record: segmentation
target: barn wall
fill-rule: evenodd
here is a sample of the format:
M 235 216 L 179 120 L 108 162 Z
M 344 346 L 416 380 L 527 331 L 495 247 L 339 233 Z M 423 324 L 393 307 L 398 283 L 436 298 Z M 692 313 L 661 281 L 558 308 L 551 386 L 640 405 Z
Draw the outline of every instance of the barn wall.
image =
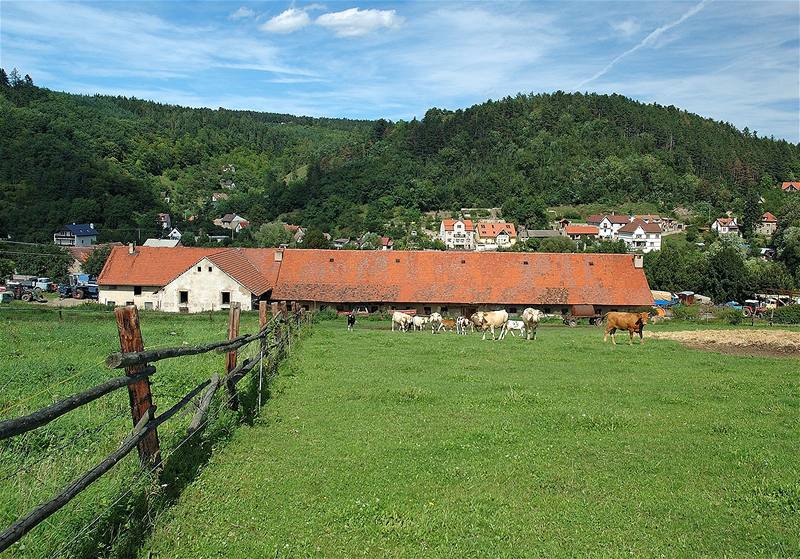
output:
M 99 289 L 99 302 L 103 304 L 113 303 L 116 306 L 122 306 L 132 303 L 143 309 L 151 309 L 156 310 L 160 309 L 160 287 L 156 286 L 142 286 L 142 290 L 141 295 L 134 295 L 134 286 L 101 286 Z
M 228 308 L 228 305 L 222 305 L 222 292 L 230 292 L 230 302 L 240 302 L 242 310 L 252 310 L 251 293 L 230 276 L 221 270 L 213 263 L 207 259 L 203 259 L 197 264 L 193 266 L 164 287 L 161 297 L 161 309 L 168 312 L 181 312 L 185 307 L 185 312 L 193 313 Z M 180 304 L 180 291 L 188 291 L 188 305 Z

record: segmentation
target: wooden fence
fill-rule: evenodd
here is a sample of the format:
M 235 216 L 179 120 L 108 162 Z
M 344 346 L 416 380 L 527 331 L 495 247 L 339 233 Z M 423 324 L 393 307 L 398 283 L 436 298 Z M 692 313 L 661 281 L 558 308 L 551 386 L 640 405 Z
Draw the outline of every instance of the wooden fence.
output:
M 125 369 L 125 375 L 113 378 L 82 392 L 74 394 L 28 415 L 0 422 L 0 441 L 38 428 L 73 410 L 123 387 L 128 389 L 133 429 L 116 450 L 48 501 L 39 505 L 0 534 L 0 552 L 4 551 L 101 477 L 136 447 L 138 451 L 141 467 L 155 471 L 163 465 L 157 428 L 173 417 L 189 403 L 195 401 L 196 409 L 188 427 L 186 440 L 204 427 L 211 401 L 221 386 L 226 391 L 225 404 L 232 410 L 238 410 L 239 402 L 236 384 L 257 366 L 259 371 L 258 406 L 261 402 L 265 364 L 268 371 L 277 371 L 277 365 L 285 356 L 299 327 L 310 318 L 294 303 L 271 303 L 272 318 L 268 320 L 267 303 L 262 301 L 259 306 L 259 331 L 251 335 L 239 335 L 240 304 L 232 302 L 229 313 L 228 339 L 201 345 L 147 350 L 144 346 L 140 328 L 138 310 L 135 306 L 117 307 L 115 311 L 121 350 L 106 357 L 106 365 L 111 369 Z M 166 359 L 212 352 L 225 352 L 224 375 L 214 374 L 199 384 L 165 412 L 157 415 L 149 378 L 157 372 L 152 363 Z M 256 341 L 259 345 L 258 356 L 238 362 L 238 350 Z

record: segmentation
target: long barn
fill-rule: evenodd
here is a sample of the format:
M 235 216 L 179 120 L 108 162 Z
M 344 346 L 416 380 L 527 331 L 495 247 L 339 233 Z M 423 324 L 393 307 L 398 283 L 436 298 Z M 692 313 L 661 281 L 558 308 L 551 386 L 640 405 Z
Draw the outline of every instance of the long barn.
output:
M 134 303 L 141 307 L 177 312 L 198 312 L 228 308 L 231 302 L 240 302 L 244 310 L 252 309 L 258 300 L 297 301 L 308 310 L 368 308 L 371 312 L 410 308 L 424 314 L 439 312 L 446 315 L 467 314 L 476 310 L 503 308 L 514 314 L 531 305 L 550 313 L 564 312 L 572 305 L 591 304 L 599 311 L 616 310 L 652 305 L 653 301 L 639 256 L 618 254 L 488 253 L 425 251 L 351 251 L 296 249 L 114 247 L 100 278 L 100 302 L 119 305 Z

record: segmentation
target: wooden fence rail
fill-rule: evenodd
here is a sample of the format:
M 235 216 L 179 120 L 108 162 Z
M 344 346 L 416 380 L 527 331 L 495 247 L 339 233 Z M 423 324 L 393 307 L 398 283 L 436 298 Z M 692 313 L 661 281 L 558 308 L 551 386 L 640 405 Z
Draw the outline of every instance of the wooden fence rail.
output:
M 126 368 L 126 376 L 113 378 L 89 389 L 72 395 L 29 415 L 0 422 L 0 440 L 24 433 L 40 427 L 69 412 L 126 385 L 129 389 L 131 410 L 134 428 L 118 448 L 48 501 L 38 506 L 0 534 L 0 552 L 4 551 L 101 477 L 135 448 L 139 448 L 141 466 L 156 469 L 162 465 L 157 428 L 175 415 L 190 402 L 200 396 L 184 442 L 202 428 L 213 398 L 220 386 L 225 386 L 228 393 L 227 405 L 233 409 L 238 408 L 237 383 L 259 364 L 259 372 L 263 375 L 263 359 L 269 359 L 268 370 L 275 371 L 278 363 L 284 356 L 292 334 L 303 321 L 305 314 L 292 304 L 293 314 L 288 314 L 286 303 L 273 308 L 273 318 L 267 322 L 267 304 L 261 301 L 259 309 L 259 332 L 251 335 L 238 336 L 239 310 L 236 304 L 232 305 L 229 320 L 229 339 L 196 346 L 145 350 L 139 326 L 138 312 L 135 306 L 122 307 L 114 310 L 120 336 L 120 352 L 110 354 L 105 363 L 111 368 Z M 215 374 L 199 384 L 165 412 L 155 417 L 156 407 L 152 400 L 149 379 L 156 371 L 150 362 L 176 357 L 206 353 L 211 351 L 226 352 L 225 375 Z M 237 364 L 237 350 L 254 341 L 260 341 L 259 357 L 245 360 Z M 261 401 L 262 378 L 259 376 L 259 406 Z M 268 344 L 267 338 L 272 332 L 274 343 Z

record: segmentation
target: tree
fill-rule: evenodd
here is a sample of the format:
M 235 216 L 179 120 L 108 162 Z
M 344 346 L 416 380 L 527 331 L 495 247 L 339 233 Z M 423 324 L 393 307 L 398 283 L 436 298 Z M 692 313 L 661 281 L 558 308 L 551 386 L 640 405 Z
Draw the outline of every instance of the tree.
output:
M 704 283 L 705 287 L 704 293 L 717 303 L 721 303 L 733 300 L 740 301 L 746 298 L 748 294 L 748 273 L 740 252 L 730 245 L 709 256 L 708 267 Z
M 744 207 L 742 217 L 742 232 L 745 237 L 750 238 L 753 234 L 757 226 L 760 222 L 762 214 L 760 204 L 760 196 L 755 187 L 751 186 L 746 191 Z
M 330 248 L 330 244 L 320 229 L 314 228 L 309 228 L 303 239 L 303 248 L 325 249 Z
M 577 251 L 576 243 L 567 237 L 563 236 L 556 237 L 548 237 L 543 239 L 539 242 L 538 249 L 539 252 L 563 253 L 572 253 Z
M 261 225 L 257 231 L 253 234 L 253 238 L 257 246 L 262 247 L 276 247 L 287 244 L 291 241 L 292 237 L 291 233 L 285 229 L 284 224 L 280 222 L 272 222 Z
M 5 69 L 1 68 L 0 69 L 0 88 L 8 88 L 10 85 L 9 79 Z
M 9 76 L 10 85 L 14 88 L 18 86 L 23 82 L 17 69 L 18 68 L 13 68 Z
M 101 272 L 110 254 L 112 249 L 111 245 L 103 245 L 98 247 L 91 253 L 82 267 L 84 272 L 91 275 L 98 276 Z
M 15 263 L 11 259 L 5 258 L 0 257 L 0 280 L 7 278 L 14 273 L 15 267 Z

